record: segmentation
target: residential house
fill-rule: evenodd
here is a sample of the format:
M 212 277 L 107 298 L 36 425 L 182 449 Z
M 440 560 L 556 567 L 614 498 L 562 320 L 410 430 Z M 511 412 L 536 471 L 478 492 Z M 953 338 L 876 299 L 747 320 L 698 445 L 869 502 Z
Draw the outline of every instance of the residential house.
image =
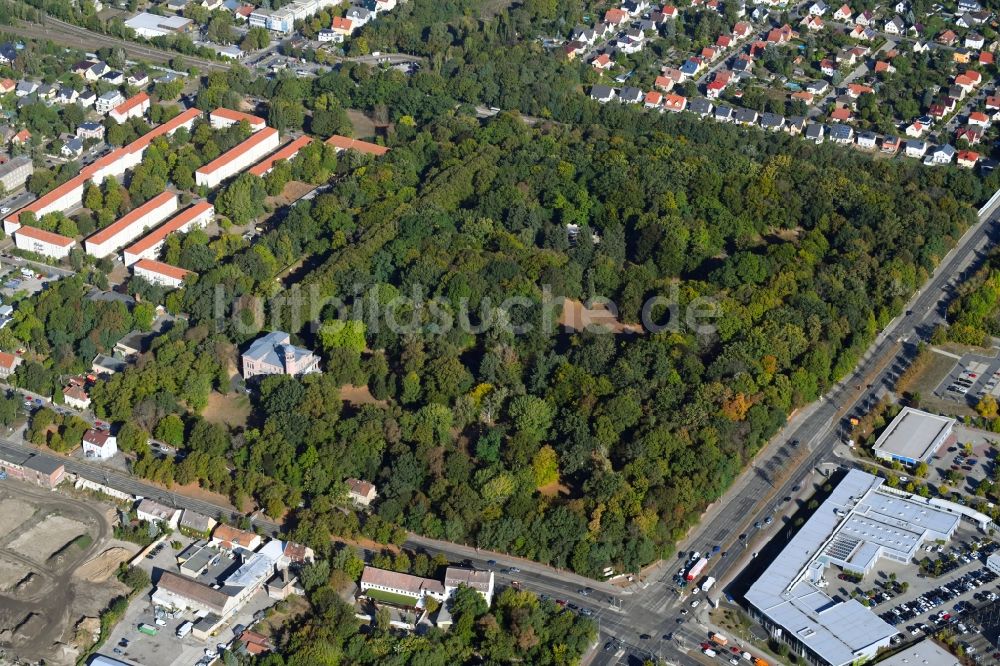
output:
M 958 64 L 967 64 L 971 62 L 973 52 L 967 48 L 959 47 L 952 52 L 952 61 Z
M 792 116 L 786 121 L 784 129 L 792 136 L 797 136 L 803 133 L 806 127 L 807 122 L 805 117 L 801 116 Z
M 333 17 L 332 21 L 331 30 L 335 33 L 340 35 L 343 37 L 347 37 L 351 35 L 355 27 L 353 23 L 350 19 L 342 17 Z
M 766 41 L 771 44 L 775 44 L 779 45 L 787 43 L 797 36 L 796 34 L 788 24 L 786 24 L 779 28 L 772 29 L 767 36 Z
M 833 19 L 837 21 L 846 22 L 850 21 L 853 13 L 850 7 L 846 4 L 845 4 L 835 11 L 833 15 Z
M 813 142 L 818 145 L 823 143 L 825 138 L 826 130 L 825 125 L 818 123 L 811 123 L 806 127 L 804 135 L 806 139 Z
M 762 114 L 760 121 L 760 127 L 773 131 L 781 130 L 785 124 L 785 118 L 778 114 L 767 112 Z
M 820 61 L 819 66 L 822 73 L 826 76 L 833 76 L 837 69 L 836 64 L 832 61 L 828 59 L 824 59 Z
M 706 96 L 710 99 L 717 99 L 722 93 L 726 86 L 724 82 L 718 80 L 714 80 L 706 85 Z
M 880 149 L 882 153 L 894 154 L 899 151 L 901 145 L 901 141 L 898 137 L 886 135 L 888 136 L 883 137 Z
M 829 137 L 831 141 L 843 144 L 848 144 L 852 142 L 854 137 L 854 130 L 849 126 L 842 124 L 834 124 L 829 129 Z
M 115 70 L 109 70 L 102 76 L 100 80 L 105 83 L 116 86 L 121 86 L 124 82 L 124 75 L 122 72 Z
M 588 45 L 593 45 L 598 37 L 595 29 L 588 27 L 578 27 L 573 30 L 570 38 L 572 41 L 576 41 Z
M 643 102 L 645 96 L 642 90 L 636 87 L 630 87 L 632 86 L 622 88 L 619 94 L 619 102 L 626 104 L 637 104 Z
M 955 22 L 956 26 L 967 29 L 973 27 L 976 23 L 975 19 L 968 13 L 963 13 L 959 15 Z
M 622 8 L 614 8 L 606 11 L 604 17 L 603 22 L 611 26 L 619 26 L 625 23 L 629 19 L 627 14 Z
M 957 153 L 956 160 L 958 167 L 973 169 L 979 160 L 980 156 L 977 152 L 969 150 L 964 150 Z
M 857 15 L 855 19 L 855 23 L 864 27 L 869 27 L 873 25 L 875 20 L 874 13 L 870 10 L 866 10 Z
M 825 15 L 829 8 L 822 0 L 816 0 L 809 6 L 808 11 L 811 16 L 817 16 L 817 17 Z
M 721 105 L 716 107 L 714 114 L 714 119 L 719 122 L 732 122 L 734 113 L 732 107 Z
M 362 27 L 374 18 L 373 13 L 365 7 L 352 6 L 345 12 L 345 17 L 351 21 L 352 25 L 356 28 Z
M 63 396 L 65 404 L 76 409 L 81 410 L 89 409 L 91 402 L 89 395 L 83 386 L 78 384 L 71 384 L 63 389 Z
M 75 103 L 79 95 L 78 91 L 68 86 L 60 87 L 54 102 L 60 105 L 65 105 Z
M 0 94 L 8 94 L 14 91 L 17 87 L 17 83 L 12 79 L 8 78 L 0 79 Z
M 172 529 L 176 530 L 180 516 L 181 510 L 165 506 L 150 499 L 146 498 L 139 501 L 136 507 L 136 515 L 139 520 L 150 522 L 161 522 L 167 525 Z
M 814 100 L 814 96 L 812 92 L 804 91 L 798 91 L 791 94 L 790 99 L 793 101 L 798 101 L 803 103 L 807 105 L 811 105 Z
M 703 118 L 709 116 L 713 111 L 713 104 L 705 98 L 696 98 L 689 101 L 687 108 L 687 110 Z
M 663 94 L 654 90 L 646 93 L 644 103 L 644 107 L 650 109 L 660 108 L 663 100 Z
M 209 535 L 212 530 L 218 523 L 214 518 L 185 508 L 179 522 L 179 527 L 205 536 Z
M 891 74 L 895 73 L 896 69 L 890 62 L 886 61 L 877 61 L 874 66 L 874 70 L 876 74 Z
M 807 16 L 800 21 L 800 25 L 809 31 L 820 31 L 824 26 L 822 19 L 816 16 Z
M 82 139 L 102 140 L 104 137 L 105 129 L 102 124 L 94 122 L 84 122 L 77 127 L 76 136 Z
M 749 23 L 742 21 L 736 23 L 733 29 L 733 37 L 737 39 L 742 39 L 748 37 L 752 32 L 752 27 Z
M 867 131 L 858 133 L 856 142 L 859 147 L 868 150 L 875 150 L 877 137 L 873 132 Z
M 914 140 L 916 139 L 906 141 L 905 148 L 905 155 L 909 157 L 918 158 L 922 158 L 926 155 L 928 148 L 927 143 L 921 140 Z
M 973 32 L 969 32 L 965 37 L 963 42 L 965 47 L 978 50 L 983 48 L 985 41 L 983 35 Z
M 903 35 L 906 31 L 906 27 L 904 22 L 898 15 L 892 19 L 886 22 L 883 30 L 886 34 L 895 35 Z
M 976 0 L 958 0 L 958 10 L 962 12 L 977 12 L 983 9 L 980 3 Z
M 99 113 L 104 114 L 108 114 L 111 110 L 125 102 L 125 97 L 117 90 L 113 90 L 105 93 L 98 97 L 95 104 L 95 110 Z
M 946 29 L 937 36 L 936 41 L 944 45 L 949 46 L 953 46 L 957 40 L 957 34 L 953 31 L 949 29 Z
M 478 592 L 485 599 L 487 607 L 491 605 L 494 588 L 494 572 L 474 569 L 455 567 L 447 567 L 445 572 L 444 585 L 446 598 L 452 596 L 459 586 L 465 586 Z
M 310 350 L 290 344 L 290 334 L 280 331 L 273 331 L 254 341 L 242 356 L 243 374 L 244 380 L 260 375 L 282 374 L 295 376 L 319 372 L 319 358 Z
M 974 111 L 969 114 L 967 121 L 969 125 L 978 126 L 985 128 L 989 127 L 990 123 L 990 120 L 988 115 L 982 112 Z
M 915 53 L 923 53 L 927 52 L 930 48 L 928 44 L 919 40 L 915 40 L 912 46 L 912 51 Z
M 824 95 L 829 87 L 828 82 L 821 80 L 817 80 L 809 83 L 804 87 L 806 91 L 814 95 Z
M 218 524 L 212 532 L 211 542 L 224 550 L 231 551 L 238 547 L 250 551 L 255 551 L 261 546 L 261 539 L 260 535 L 233 527 L 225 524 Z
M 606 103 L 616 98 L 616 93 L 615 89 L 609 86 L 600 84 L 597 84 L 591 87 L 591 98 L 601 103 Z
M 90 107 L 95 106 L 97 97 L 96 93 L 90 90 L 84 90 L 79 95 L 76 101 L 82 107 L 86 109 Z
M 18 83 L 15 89 L 15 94 L 19 99 L 35 93 L 41 84 L 37 82 L 25 79 Z
M 956 152 L 955 148 L 947 144 L 937 146 L 931 153 L 930 158 L 931 163 L 941 165 L 946 164 L 950 164 L 954 159 Z
M 365 507 L 369 507 L 373 501 L 377 498 L 377 490 L 375 485 L 369 482 L 352 478 L 344 480 L 348 490 L 348 499 L 357 506 Z
M 86 458 L 102 460 L 112 459 L 118 450 L 116 437 L 104 430 L 90 429 L 85 432 L 83 439 L 83 451 Z
M 829 114 L 830 119 L 841 123 L 850 121 L 853 116 L 851 109 L 846 107 L 841 107 L 836 109 Z
M 610 55 L 606 53 L 601 53 L 592 62 L 592 66 L 596 69 L 602 71 L 609 71 L 615 64 Z
M 663 104 L 665 110 L 676 112 L 683 111 L 687 105 L 687 99 L 682 96 L 674 94 L 669 94 L 665 96 Z
M 992 66 L 995 60 L 993 53 L 986 51 L 981 51 L 978 57 L 978 64 L 985 66 Z
M 655 88 L 663 92 L 669 92 L 673 87 L 675 83 L 673 79 L 665 75 L 656 76 L 654 83 Z
M 61 156 L 71 159 L 75 159 L 81 156 L 83 152 L 83 143 L 81 139 L 76 136 L 65 141 L 60 150 Z
M 735 109 L 733 120 L 738 124 L 745 125 L 753 125 L 757 123 L 759 117 L 758 112 L 752 109 L 742 108 Z
M 15 370 L 23 361 L 21 357 L 5 352 L 0 352 L 0 379 L 7 379 L 13 374 Z
M 970 145 L 976 145 L 981 142 L 984 131 L 983 127 L 965 126 L 957 129 L 955 135 L 956 142 L 963 140 L 967 142 Z
M 721 49 L 726 49 L 730 47 L 734 39 L 729 35 L 720 35 L 716 41 L 716 46 Z
M 0 45 L 0 64 L 9 65 L 13 63 L 16 59 L 18 54 L 18 50 L 15 44 L 11 42 L 6 42 Z
M 146 87 L 149 83 L 149 76 L 144 70 L 138 70 L 131 73 L 126 79 L 127 84 L 137 88 Z

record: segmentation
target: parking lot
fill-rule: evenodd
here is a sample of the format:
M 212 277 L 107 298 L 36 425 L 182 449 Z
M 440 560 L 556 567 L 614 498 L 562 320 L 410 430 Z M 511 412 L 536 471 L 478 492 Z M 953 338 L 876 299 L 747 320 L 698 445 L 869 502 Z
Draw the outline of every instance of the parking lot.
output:
M 197 620 L 196 615 L 189 611 L 173 611 L 154 607 L 148 594 L 138 597 L 130 606 L 125 616 L 112 633 L 103 651 L 129 663 L 143 665 L 151 663 L 190 666 L 200 663 L 210 663 L 217 653 L 236 638 L 233 628 L 239 625 L 248 626 L 261 617 L 264 610 L 275 603 L 262 589 L 253 595 L 245 606 L 233 616 L 217 635 L 206 641 L 199 640 L 191 633 L 179 638 L 178 629 L 187 622 Z M 161 571 L 178 572 L 176 555 L 195 541 L 176 532 L 140 561 L 139 566 L 151 574 L 154 585 Z M 213 564 L 197 579 L 202 582 L 211 582 L 239 564 L 233 556 L 221 555 L 217 563 Z M 180 542 L 182 549 L 175 549 L 170 542 Z M 145 625 L 145 633 L 138 628 Z
M 967 354 L 956 361 L 954 366 L 935 388 L 934 393 L 939 398 L 951 400 L 974 407 L 984 395 L 989 394 L 1000 400 L 1000 359 L 981 355 Z
M 914 640 L 947 627 L 958 635 L 958 641 L 968 653 L 990 654 L 996 650 L 988 641 L 976 646 L 976 640 L 982 632 L 976 617 L 979 608 L 997 601 L 997 575 L 984 566 L 988 555 L 1000 549 L 1000 544 L 977 536 L 968 536 L 947 544 L 930 543 L 923 546 L 917 556 L 924 570 L 939 572 L 935 576 L 920 572 L 914 565 L 888 565 L 879 573 L 874 587 L 865 590 L 855 589 L 855 594 L 873 608 L 882 619 L 896 627 L 903 635 L 895 641 Z M 840 581 L 849 578 L 841 573 Z M 850 593 L 847 589 L 841 588 L 841 592 Z

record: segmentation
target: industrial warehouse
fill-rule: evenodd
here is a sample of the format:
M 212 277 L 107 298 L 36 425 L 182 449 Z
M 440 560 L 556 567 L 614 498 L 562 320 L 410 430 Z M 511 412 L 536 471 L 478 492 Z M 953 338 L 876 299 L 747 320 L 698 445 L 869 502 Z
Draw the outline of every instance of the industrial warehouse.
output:
M 829 583 L 825 575 L 830 564 L 860 575 L 868 574 L 882 557 L 901 563 L 910 563 L 924 542 L 950 539 L 959 525 L 963 513 L 951 510 L 950 504 L 932 501 L 885 487 L 882 479 L 858 470 L 850 470 L 744 596 L 752 613 L 775 637 L 783 639 L 810 661 L 831 666 L 843 666 L 874 657 L 879 649 L 889 646 L 898 630 L 855 599 L 838 600 L 825 591 Z

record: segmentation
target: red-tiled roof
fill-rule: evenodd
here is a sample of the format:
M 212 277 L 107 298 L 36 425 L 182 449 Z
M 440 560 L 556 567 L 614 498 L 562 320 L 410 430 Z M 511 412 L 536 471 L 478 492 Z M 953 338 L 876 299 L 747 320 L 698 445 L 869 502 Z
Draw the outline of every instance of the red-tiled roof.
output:
M 383 155 L 389 151 L 389 148 L 375 144 L 346 137 L 339 135 L 335 135 L 327 139 L 325 143 L 334 147 L 340 150 L 345 150 L 349 149 L 364 153 L 376 155 Z
M 234 122 L 239 122 L 245 119 L 251 126 L 256 125 L 261 125 L 265 124 L 264 119 L 254 115 L 225 108 L 219 107 L 210 113 L 210 117 L 217 117 Z
M 29 226 L 22 226 L 16 233 L 32 239 L 63 247 L 68 247 L 74 243 L 73 239 L 65 236 L 33 227 Z
M 213 160 L 208 164 L 197 169 L 196 173 L 207 175 L 212 173 L 225 166 L 258 144 L 277 134 L 279 130 L 269 127 L 264 128 L 230 150 Z
M 269 170 L 273 167 L 274 163 L 280 160 L 290 160 L 303 148 L 310 143 L 313 139 L 307 136 L 301 136 L 291 142 L 249 169 L 249 173 L 261 177 Z
M 348 31 L 352 30 L 353 26 L 352 22 L 350 19 L 343 17 L 334 17 L 332 21 L 332 29 L 337 30 L 344 30 Z
M 0 352 L 0 367 L 9 369 L 13 369 L 19 358 L 12 354 L 4 352 Z
M 113 109 L 112 112 L 118 114 L 125 114 L 130 110 L 144 103 L 149 103 L 149 97 L 145 92 L 141 92 L 127 100 Z
M 86 239 L 87 242 L 99 244 L 105 242 L 124 230 L 151 211 L 176 198 L 175 194 L 171 192 L 163 192 L 139 207 L 131 211 L 107 227 L 105 227 Z
M 125 252 L 134 256 L 139 254 L 154 246 L 163 240 L 171 233 L 175 232 L 196 217 L 213 208 L 207 201 L 201 201 L 189 207 L 126 249 Z
M 182 280 L 192 272 L 160 261 L 143 258 L 136 262 L 132 268 L 140 268 L 150 272 L 157 273 L 175 279 Z

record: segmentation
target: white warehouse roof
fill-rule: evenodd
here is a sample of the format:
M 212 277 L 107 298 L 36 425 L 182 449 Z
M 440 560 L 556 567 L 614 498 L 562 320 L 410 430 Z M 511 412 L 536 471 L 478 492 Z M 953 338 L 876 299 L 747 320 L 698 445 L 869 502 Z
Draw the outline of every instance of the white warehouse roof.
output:
M 958 524 L 960 517 L 940 510 L 922 498 L 891 494 L 881 488 L 883 479 L 852 469 L 747 592 L 746 599 L 754 608 L 829 664 L 840 666 L 874 654 L 879 647 L 887 644 L 898 631 L 856 600 L 836 601 L 824 591 L 823 573 L 828 564 L 850 563 L 854 567 L 865 569 L 883 555 L 904 559 L 926 539 L 947 538 Z
M 927 460 L 951 434 L 955 421 L 954 419 L 907 407 L 897 415 L 876 441 L 873 447 L 874 453 L 880 457 L 892 457 L 915 461 Z

